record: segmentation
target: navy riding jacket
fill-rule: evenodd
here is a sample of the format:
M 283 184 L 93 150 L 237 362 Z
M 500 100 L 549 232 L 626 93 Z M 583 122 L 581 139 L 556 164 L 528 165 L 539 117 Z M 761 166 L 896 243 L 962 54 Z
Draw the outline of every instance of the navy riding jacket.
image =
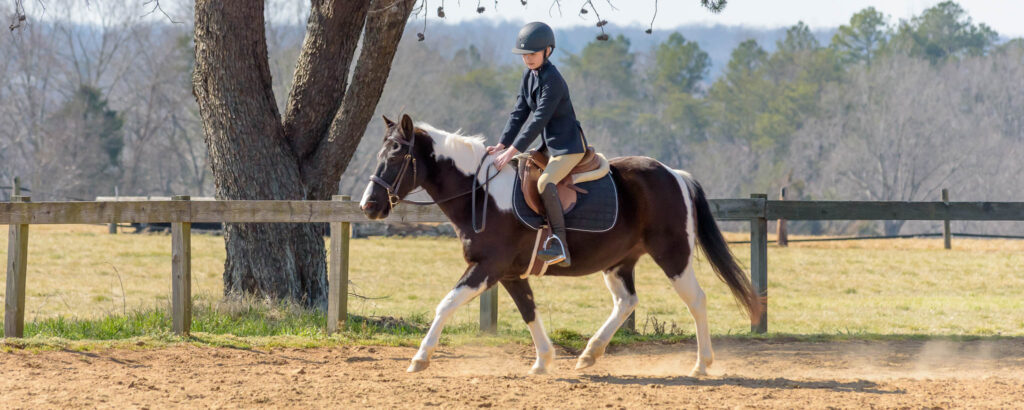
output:
M 541 150 L 546 148 L 550 156 L 581 153 L 586 151 L 587 144 L 579 123 L 576 118 L 570 98 L 567 85 L 560 73 L 550 61 L 546 61 L 536 70 L 525 69 L 517 101 L 499 141 L 507 147 L 513 146 L 522 153 L 526 151 L 538 135 L 542 135 Z M 531 112 L 534 114 L 530 122 L 523 124 Z

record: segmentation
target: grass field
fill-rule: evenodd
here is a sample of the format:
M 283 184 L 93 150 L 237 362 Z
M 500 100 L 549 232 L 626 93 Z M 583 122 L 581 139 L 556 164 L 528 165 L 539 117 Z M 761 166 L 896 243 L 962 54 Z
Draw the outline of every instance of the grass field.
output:
M 941 250 L 941 238 L 817 243 L 796 243 L 787 248 L 769 247 L 769 332 L 808 335 L 875 335 L 1024 336 L 1024 241 L 956 239 L 952 251 Z M 87 339 L 166 332 L 170 322 L 165 313 L 171 291 L 169 234 L 108 235 L 104 226 L 32 225 L 30 233 L 27 297 L 27 336 Z M 351 291 L 371 299 L 350 297 L 349 312 L 359 316 L 393 316 L 421 326 L 430 321 L 435 306 L 465 270 L 458 241 L 451 239 L 370 239 L 352 240 Z M 208 235 L 192 235 L 192 263 L 196 312 L 194 331 L 214 334 L 322 336 L 323 317 L 315 313 L 252 302 L 222 301 L 223 237 Z M 599 273 L 583 278 L 542 277 L 531 281 L 543 321 L 554 336 L 573 339 L 593 333 L 607 317 L 612 303 Z M 693 334 L 692 319 L 658 267 L 646 257 L 637 268 L 638 309 L 637 327 L 641 334 Z M 709 298 L 709 316 L 713 335 L 746 334 L 750 328 L 723 284 L 714 277 L 707 262 L 699 260 L 696 273 Z M 529 340 L 523 324 L 510 298 L 501 290 L 498 327 L 505 333 Z M 450 327 L 456 333 L 472 334 L 478 319 L 478 303 L 474 301 L 456 313 Z M 746 267 L 750 252 L 745 244 L 732 249 Z M 372 333 L 373 328 L 355 321 L 350 332 Z M 0 250 L 6 259 L 6 235 L 0 235 Z M 98 328 L 121 326 L 114 332 Z M 746 239 L 741 233 L 730 239 Z

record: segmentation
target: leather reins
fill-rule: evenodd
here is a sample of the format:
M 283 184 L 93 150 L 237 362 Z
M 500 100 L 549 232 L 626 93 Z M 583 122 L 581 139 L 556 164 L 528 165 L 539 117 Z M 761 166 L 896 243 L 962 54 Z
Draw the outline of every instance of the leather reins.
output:
M 391 136 L 385 141 L 391 141 L 408 147 L 408 151 L 404 156 L 402 165 L 394 181 L 389 183 L 375 174 L 370 176 L 370 181 L 384 187 L 388 195 L 389 211 L 402 202 L 421 206 L 437 204 L 470 194 L 471 194 L 471 220 L 474 233 L 482 233 L 486 227 L 487 207 L 489 203 L 489 183 L 501 173 L 494 166 L 493 162 L 489 164 L 485 172 L 486 178 L 484 182 L 480 183 L 478 177 L 481 169 L 489 153 L 484 153 L 477 166 L 473 181 L 473 188 L 467 191 L 438 200 L 430 201 L 415 201 L 403 199 L 396 194 L 411 165 L 413 172 L 413 180 L 415 184 L 418 178 L 415 156 L 412 155 L 415 142 L 415 136 L 411 137 L 409 141 Z M 477 196 L 476 192 L 482 187 L 484 188 L 484 198 L 481 222 L 478 226 L 476 206 Z M 490 173 L 491 169 L 495 170 L 494 175 Z

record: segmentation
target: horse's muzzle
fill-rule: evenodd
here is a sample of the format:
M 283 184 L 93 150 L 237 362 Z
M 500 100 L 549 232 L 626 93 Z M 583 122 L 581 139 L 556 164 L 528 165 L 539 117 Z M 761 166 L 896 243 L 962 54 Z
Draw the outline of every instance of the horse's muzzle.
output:
M 383 204 L 379 202 L 373 201 L 366 201 L 360 208 L 364 213 L 366 217 L 372 220 L 385 219 L 389 214 L 389 208 L 386 203 Z

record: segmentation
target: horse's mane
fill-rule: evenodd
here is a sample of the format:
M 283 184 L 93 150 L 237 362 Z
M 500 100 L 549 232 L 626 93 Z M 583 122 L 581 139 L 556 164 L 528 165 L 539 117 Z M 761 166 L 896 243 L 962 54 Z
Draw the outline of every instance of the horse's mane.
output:
M 458 170 L 467 176 L 476 175 L 477 179 L 481 184 L 490 179 L 489 189 L 493 203 L 501 210 L 508 211 L 512 209 L 512 190 L 514 185 L 515 175 L 514 167 L 509 166 L 504 167 L 497 175 L 493 175 L 493 168 L 487 168 L 495 159 L 497 155 L 491 155 L 486 158 L 480 172 L 477 173 L 479 162 L 486 152 L 485 139 L 482 135 L 474 135 L 470 136 L 462 135 L 458 131 L 452 132 L 441 130 L 426 123 L 421 122 L 415 124 L 417 134 L 421 132 L 432 139 L 435 158 L 449 158 Z
M 441 130 L 425 122 L 419 122 L 414 125 L 418 130 L 426 133 L 433 141 L 435 155 L 451 159 L 459 170 L 468 175 L 474 174 L 481 159 L 486 151 L 485 144 L 485 138 L 481 135 L 474 135 L 470 136 L 459 134 L 460 130 L 453 132 Z

